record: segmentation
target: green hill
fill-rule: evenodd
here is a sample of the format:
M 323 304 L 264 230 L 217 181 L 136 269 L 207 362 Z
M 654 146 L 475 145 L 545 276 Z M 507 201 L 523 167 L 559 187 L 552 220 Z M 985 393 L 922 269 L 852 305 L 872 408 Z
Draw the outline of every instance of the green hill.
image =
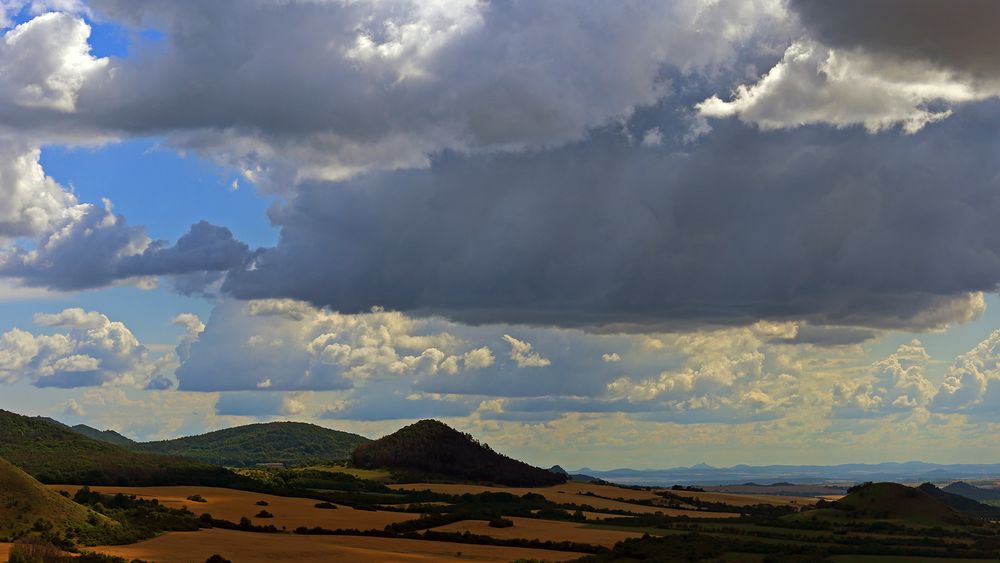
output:
M 212 464 L 231 466 L 250 466 L 260 463 L 284 463 L 290 465 L 300 465 L 347 460 L 356 446 L 371 441 L 359 435 L 333 430 L 310 424 L 293 422 L 274 422 L 241 426 L 193 436 L 164 441 L 137 443 L 132 447 L 138 451 L 184 457 Z
M 86 484 L 93 485 L 130 485 L 134 486 L 184 484 L 235 486 L 246 480 L 225 469 L 190 460 L 130 451 L 119 446 L 87 437 L 62 425 L 43 418 L 32 418 L 0 410 L 0 456 L 44 483 Z
M 489 446 L 474 439 L 471 435 L 459 432 L 440 422 L 433 420 L 423 420 L 380 439 L 360 446 L 354 450 L 352 461 L 355 466 L 370 469 L 385 468 L 417 478 L 441 478 L 454 480 L 487 482 L 513 486 L 545 486 L 566 482 L 566 475 L 555 473 L 526 464 L 495 452 Z
M 128 448 L 136 444 L 136 442 L 112 430 L 106 430 L 102 431 L 83 424 L 70 427 L 70 429 L 85 436 L 101 441 L 121 446 Z
M 894 483 L 868 483 L 851 488 L 848 495 L 832 503 L 826 508 L 805 511 L 785 517 L 790 520 L 815 520 L 833 522 L 844 522 L 863 523 L 877 521 L 887 521 L 905 525 L 930 526 L 956 525 L 969 523 L 970 519 L 956 511 L 934 496 L 923 490 Z
M 66 531 L 72 528 L 81 528 L 89 526 L 90 522 L 111 525 L 110 520 L 71 500 L 51 491 L 39 482 L 7 461 L 0 459 L 0 542 L 6 541 L 41 532 L 52 534 L 66 535 Z

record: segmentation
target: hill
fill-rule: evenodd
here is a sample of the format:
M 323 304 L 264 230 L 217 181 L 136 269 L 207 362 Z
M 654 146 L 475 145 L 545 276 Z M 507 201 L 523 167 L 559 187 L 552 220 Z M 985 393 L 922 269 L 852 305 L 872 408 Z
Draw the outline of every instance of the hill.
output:
M 128 448 L 136 444 L 136 442 L 112 430 L 106 430 L 102 431 L 83 424 L 70 427 L 70 429 L 85 436 L 98 440 Z
M 246 480 L 225 469 L 189 460 L 130 451 L 119 446 L 87 437 L 62 425 L 43 418 L 32 418 L 0 410 L 0 456 L 44 483 L 104 485 L 130 485 L 134 486 L 195 484 L 200 485 L 235 486 Z
M 250 466 L 260 463 L 284 463 L 290 465 L 300 465 L 338 461 L 349 459 L 354 448 L 371 440 L 359 435 L 329 429 L 311 424 L 292 422 L 273 422 L 267 423 L 246 425 L 193 436 L 164 441 L 134 443 L 131 447 L 137 451 L 184 457 L 212 464 L 231 466 Z
M 455 479 L 465 481 L 480 481 L 512 486 L 545 486 L 566 482 L 566 475 L 538 468 L 495 452 L 489 446 L 474 439 L 471 435 L 459 432 L 443 423 L 433 420 L 423 420 L 378 440 L 358 446 L 352 456 L 352 461 L 356 467 L 371 469 L 387 468 L 397 473 L 415 474 L 423 477 Z
M 977 501 L 983 501 L 1000 500 L 1000 489 L 994 489 L 978 487 L 965 482 L 959 481 L 950 484 L 942 488 L 943 491 L 954 494 Z
M 846 496 L 832 503 L 826 503 L 828 507 L 805 511 L 785 517 L 790 520 L 849 521 L 859 523 L 875 521 L 891 521 L 906 525 L 933 526 L 952 525 L 968 523 L 969 519 L 950 507 L 927 491 L 894 483 L 868 483 L 851 488 Z
M 918 488 L 923 491 L 939 500 L 944 504 L 957 511 L 967 515 L 979 518 L 994 520 L 1000 519 L 1000 508 L 984 504 L 969 498 L 943 490 L 929 483 L 925 483 Z
M 0 459 L 0 542 L 19 538 L 29 533 L 42 531 L 64 535 L 67 529 L 87 527 L 89 522 L 107 522 L 106 518 L 50 490 L 33 478 L 7 461 Z

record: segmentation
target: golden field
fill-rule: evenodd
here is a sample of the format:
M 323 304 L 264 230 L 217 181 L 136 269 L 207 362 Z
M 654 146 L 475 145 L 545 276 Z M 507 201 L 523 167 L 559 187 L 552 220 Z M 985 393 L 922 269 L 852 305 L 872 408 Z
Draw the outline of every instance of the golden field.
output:
M 383 529 L 386 525 L 415 518 L 420 515 L 386 511 L 366 511 L 340 506 L 336 509 L 315 509 L 316 500 L 278 496 L 221 488 L 191 486 L 135 487 L 100 486 L 90 488 L 95 491 L 107 494 L 121 493 L 142 498 L 157 498 L 160 503 L 173 508 L 186 507 L 196 514 L 210 513 L 213 517 L 237 522 L 243 517 L 249 517 L 257 525 L 272 525 L 291 531 L 300 526 L 311 527 L 319 526 L 327 529 L 349 528 L 362 530 Z M 80 486 L 66 485 L 48 485 L 53 490 L 64 490 L 74 494 Z M 273 514 L 274 518 L 261 519 L 253 517 L 263 509 Z M 193 502 L 186 498 L 196 494 L 200 495 L 208 502 Z M 256 502 L 262 500 L 269 506 L 257 506 Z
M 422 483 L 391 485 L 389 487 L 399 490 L 429 490 L 446 494 L 459 495 L 469 493 L 473 494 L 485 492 L 506 492 L 520 496 L 529 493 L 540 494 L 552 502 L 582 506 L 587 505 L 594 508 L 591 512 L 620 510 L 640 514 L 652 514 L 660 512 L 670 516 L 678 516 L 685 515 L 692 518 L 731 518 L 739 515 L 729 513 L 675 509 L 635 504 L 628 501 L 641 500 L 663 500 L 651 491 L 625 489 L 608 485 L 571 482 L 549 487 L 530 488 L 526 487 L 506 487 L 479 485 L 432 483 Z M 756 501 L 738 505 L 760 504 Z

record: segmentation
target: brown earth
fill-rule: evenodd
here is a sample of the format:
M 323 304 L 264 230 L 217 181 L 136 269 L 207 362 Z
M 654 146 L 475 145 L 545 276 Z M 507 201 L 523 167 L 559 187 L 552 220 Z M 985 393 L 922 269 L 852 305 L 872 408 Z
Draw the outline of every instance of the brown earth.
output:
M 290 531 L 300 526 L 367 530 L 374 529 L 382 530 L 386 525 L 416 518 L 420 515 L 386 511 L 363 511 L 340 505 L 337 509 L 315 509 L 316 500 L 284 497 L 220 488 L 192 486 L 134 487 L 101 486 L 90 488 L 94 491 L 109 494 L 121 493 L 142 498 L 157 498 L 162 505 L 174 508 L 186 507 L 196 514 L 210 513 L 213 517 L 238 522 L 242 516 L 249 517 L 257 525 L 272 524 L 280 529 L 283 527 Z M 73 493 L 80 488 L 74 485 L 48 485 L 54 491 L 65 490 Z M 266 510 L 273 514 L 274 518 L 261 519 L 254 516 L 262 510 Z M 186 498 L 196 494 L 201 495 L 207 502 L 191 502 Z M 269 506 L 257 506 L 256 501 L 265 500 Z
M 626 539 L 641 537 L 641 533 L 591 528 L 584 524 L 527 518 L 511 517 L 514 526 L 506 528 L 491 528 L 487 521 L 473 520 L 466 520 L 435 528 L 435 531 L 448 532 L 469 533 L 503 539 L 533 539 L 558 542 L 566 541 L 611 547 L 615 544 Z
M 653 514 L 659 511 L 670 516 L 686 515 L 692 518 L 715 518 L 738 517 L 738 514 L 674 509 L 634 504 L 628 501 L 643 500 L 663 500 L 651 491 L 625 489 L 614 486 L 572 482 L 549 487 L 529 488 L 458 484 L 424 483 L 417 483 L 394 485 L 388 485 L 396 490 L 428 490 L 446 494 L 459 495 L 468 493 L 497 492 L 506 492 L 520 496 L 529 493 L 540 494 L 550 501 L 562 504 L 588 505 L 594 508 L 593 512 L 612 510 L 621 510 L 641 514 Z M 744 504 L 760 504 L 755 501 Z
M 129 559 L 135 558 L 162 563 L 201 563 L 216 553 L 237 563 L 267 563 L 288 561 L 353 563 L 440 562 L 478 561 L 485 562 L 506 562 L 521 559 L 532 559 L 552 561 L 565 561 L 579 558 L 583 554 L 545 550 L 463 544 L 447 542 L 348 536 L 303 536 L 288 534 L 265 534 L 214 529 L 195 532 L 171 532 L 150 540 L 126 546 L 112 546 L 89 548 L 94 551 Z

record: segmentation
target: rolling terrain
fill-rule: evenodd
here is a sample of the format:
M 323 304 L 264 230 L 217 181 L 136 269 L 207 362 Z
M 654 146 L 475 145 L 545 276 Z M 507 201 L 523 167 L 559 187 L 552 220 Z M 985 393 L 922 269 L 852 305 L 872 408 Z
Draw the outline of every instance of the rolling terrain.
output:
M 247 482 L 243 478 L 223 468 L 180 458 L 130 451 L 120 446 L 86 437 L 48 419 L 27 417 L 0 410 L 0 456 L 44 483 L 157 485 L 178 484 L 234 485 Z
M 187 458 L 205 463 L 223 466 L 246 467 L 266 463 L 279 463 L 287 465 L 303 465 L 347 460 L 358 445 L 370 442 L 368 438 L 354 434 L 325 428 L 312 424 L 293 422 L 270 422 L 233 427 L 203 434 L 161 441 L 137 442 L 110 430 L 101 431 L 85 425 L 73 426 L 72 430 L 88 437 L 121 446 L 133 451 Z
M 109 556 L 165 562 L 202 562 L 214 553 L 240 563 L 282 560 L 313 561 L 509 561 L 518 559 L 591 562 L 644 561 L 893 561 L 918 561 L 925 557 L 956 562 L 1000 559 L 1000 534 L 995 509 L 928 484 L 915 488 L 893 483 L 867 483 L 849 488 L 846 495 L 831 503 L 826 487 L 742 485 L 747 492 L 617 485 L 569 478 L 565 473 L 537 468 L 497 453 L 474 438 L 435 421 L 422 421 L 375 441 L 360 441 L 349 465 L 312 462 L 310 454 L 331 451 L 326 430 L 292 424 L 253 425 L 181 440 L 172 451 L 211 451 L 237 461 L 240 443 L 249 443 L 244 461 L 283 452 L 311 462 L 293 466 L 244 467 L 233 472 L 193 460 L 136 451 L 86 436 L 52 421 L 3 413 L 0 446 L 43 475 L 71 474 L 82 480 L 43 486 L 13 465 L 0 465 L 0 508 L 0 526 L 9 539 L 44 514 L 53 515 L 48 534 L 35 534 L 55 543 L 73 536 L 76 544 Z M 214 486 L 218 474 L 241 479 L 236 488 Z M 270 440 L 274 447 L 256 448 L 253 444 Z M 97 431 L 97 437 L 116 439 L 111 433 Z M 175 472 L 191 481 L 177 483 Z M 1 555 L 11 544 L 0 544 Z

